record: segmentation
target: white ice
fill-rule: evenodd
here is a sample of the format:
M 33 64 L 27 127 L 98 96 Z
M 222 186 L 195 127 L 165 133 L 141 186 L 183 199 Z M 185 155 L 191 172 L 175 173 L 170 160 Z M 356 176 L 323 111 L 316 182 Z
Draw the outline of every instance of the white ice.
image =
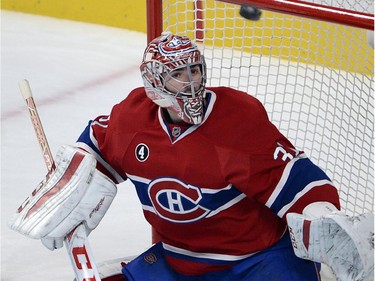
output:
M 18 84 L 21 79 L 28 79 L 53 155 L 62 144 L 73 144 L 89 120 L 101 114 L 107 114 L 113 105 L 121 100 L 134 88 L 142 85 L 138 68 L 146 42 L 146 35 L 121 29 L 6 11 L 2 10 L 1 15 L 1 189 L 1 281 L 73 280 L 74 275 L 64 248 L 50 252 L 38 241 L 27 238 L 9 229 L 7 225 L 10 218 L 22 202 L 44 177 L 47 171 L 27 112 L 26 105 L 19 91 Z M 150 227 L 142 216 L 141 207 L 134 190 L 129 183 L 119 185 L 119 191 L 112 206 L 99 226 L 91 234 L 89 238 L 96 262 L 139 254 L 151 245 L 151 234 Z

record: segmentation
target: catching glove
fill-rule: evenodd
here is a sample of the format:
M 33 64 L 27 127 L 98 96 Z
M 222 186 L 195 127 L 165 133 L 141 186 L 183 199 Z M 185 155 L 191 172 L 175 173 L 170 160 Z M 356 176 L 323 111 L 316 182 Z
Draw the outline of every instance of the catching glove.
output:
M 43 244 L 50 250 L 56 249 L 62 247 L 65 236 L 78 225 L 82 223 L 85 225 L 87 234 L 89 234 L 100 222 L 113 200 L 117 192 L 116 186 L 111 180 L 96 169 L 96 160 L 92 155 L 72 146 L 62 146 L 58 152 L 56 158 L 56 169 L 50 172 L 34 191 L 31 196 L 26 199 L 12 219 L 9 224 L 12 229 L 28 237 L 36 239 L 41 239 Z

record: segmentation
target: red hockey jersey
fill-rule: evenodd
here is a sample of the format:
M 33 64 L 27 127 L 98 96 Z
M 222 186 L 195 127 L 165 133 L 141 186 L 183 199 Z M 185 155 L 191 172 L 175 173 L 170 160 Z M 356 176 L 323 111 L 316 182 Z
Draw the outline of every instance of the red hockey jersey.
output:
M 298 151 L 270 122 L 264 108 L 258 100 L 248 94 L 225 87 L 207 88 L 207 104 L 203 124 L 186 127 L 168 123 L 164 117 L 163 110 L 146 97 L 144 88 L 136 88 L 120 103 L 114 106 L 110 116 L 100 116 L 91 122 L 79 138 L 77 145 L 95 155 L 99 162 L 99 168 L 118 182 L 128 179 L 132 181 L 142 204 L 145 217 L 160 237 L 169 263 L 175 270 L 183 274 L 194 275 L 225 268 L 276 243 L 286 230 L 285 215 L 289 212 L 301 212 L 307 204 L 317 201 L 328 201 L 339 207 L 338 193 L 327 175 L 309 160 L 302 151 Z

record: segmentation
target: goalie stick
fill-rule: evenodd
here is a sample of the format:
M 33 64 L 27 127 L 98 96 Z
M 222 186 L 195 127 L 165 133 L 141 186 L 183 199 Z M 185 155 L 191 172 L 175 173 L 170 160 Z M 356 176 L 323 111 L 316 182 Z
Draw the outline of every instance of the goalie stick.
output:
M 89 245 L 84 224 L 80 224 L 67 235 L 64 240 L 64 243 L 74 271 L 75 275 L 77 281 L 101 281 L 98 270 L 94 261 L 90 246 Z M 39 144 L 42 152 L 45 163 L 49 172 L 55 170 L 55 165 L 53 157 L 45 135 L 43 127 L 33 98 L 31 89 L 28 81 L 25 79 L 19 82 L 20 91 L 26 102 L 28 110 L 36 135 Z

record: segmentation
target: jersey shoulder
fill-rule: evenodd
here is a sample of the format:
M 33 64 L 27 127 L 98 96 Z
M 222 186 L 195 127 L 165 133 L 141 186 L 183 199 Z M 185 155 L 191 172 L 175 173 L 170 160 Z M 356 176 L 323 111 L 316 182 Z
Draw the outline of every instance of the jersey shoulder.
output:
M 153 104 L 151 100 L 147 97 L 145 90 L 143 87 L 139 87 L 132 90 L 125 99 L 124 99 L 118 104 L 114 106 L 115 107 L 113 108 L 126 114 L 131 113 L 135 113 L 139 111 L 142 111 L 146 106 L 150 106 L 150 104 Z
M 216 98 L 212 112 L 212 120 L 215 120 L 216 124 L 225 128 L 235 127 L 242 131 L 245 135 L 251 133 L 260 128 L 264 128 L 265 130 L 271 125 L 265 108 L 259 100 L 253 96 L 245 92 L 226 87 L 217 87 L 215 88 L 208 88 L 208 90 L 213 92 Z M 235 130 L 235 128 L 231 128 L 230 130 Z
M 236 108 L 236 109 L 241 111 L 241 114 L 252 115 L 256 115 L 260 113 L 267 115 L 263 105 L 259 100 L 250 94 L 245 92 L 228 87 L 210 87 L 206 89 L 215 93 L 216 94 L 218 106 L 223 107 L 227 109 L 232 109 Z M 242 115 L 235 115 L 239 117 Z
M 219 146 L 228 148 L 232 151 L 247 153 L 262 153 L 265 151 L 273 151 L 279 143 L 289 147 L 294 147 L 269 119 L 266 109 L 258 99 L 251 95 L 241 91 L 226 87 L 213 87 L 206 90 L 213 92 L 212 96 L 216 97 L 211 114 L 207 119 L 205 124 L 205 130 L 202 130 L 206 138 L 211 139 L 213 143 Z
M 110 119 L 112 124 L 116 124 L 120 128 L 124 129 L 128 131 L 135 131 L 140 128 L 144 128 L 154 126 L 156 123 L 158 111 L 158 106 L 150 100 L 147 96 L 144 88 L 142 87 L 133 89 L 126 98 L 119 103 L 114 106 L 110 115 Z

